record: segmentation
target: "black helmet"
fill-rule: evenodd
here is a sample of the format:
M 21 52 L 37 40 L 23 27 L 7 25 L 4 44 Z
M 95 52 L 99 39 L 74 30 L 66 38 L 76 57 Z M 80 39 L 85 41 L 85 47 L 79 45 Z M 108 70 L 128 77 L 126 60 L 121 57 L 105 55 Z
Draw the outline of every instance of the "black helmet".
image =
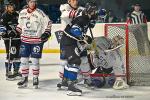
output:
M 87 13 L 89 14 L 94 11 L 97 11 L 97 8 L 95 4 L 93 3 L 86 3 L 85 8 Z
M 138 3 L 137 3 L 133 6 L 142 6 Z
M 5 3 L 5 6 L 10 6 L 8 5 L 15 7 L 15 4 L 11 1 L 9 1 Z

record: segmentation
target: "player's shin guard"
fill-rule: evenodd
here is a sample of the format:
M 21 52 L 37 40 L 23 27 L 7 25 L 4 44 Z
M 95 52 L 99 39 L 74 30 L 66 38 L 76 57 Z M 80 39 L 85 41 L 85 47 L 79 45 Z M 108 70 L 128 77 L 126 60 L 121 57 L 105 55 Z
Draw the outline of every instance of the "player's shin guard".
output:
M 74 64 L 75 65 L 71 65 L 65 66 L 66 71 L 64 74 L 65 76 L 65 73 L 67 73 L 67 76 L 69 80 L 68 83 L 68 91 L 67 95 L 72 96 L 81 96 L 82 92 L 82 90 L 78 89 L 76 86 L 77 79 L 77 75 L 79 68 L 78 66 Z
M 33 86 L 36 90 L 38 88 L 39 82 L 38 75 L 39 77 L 39 69 L 40 71 L 39 66 L 39 59 L 37 58 L 31 58 L 31 62 L 33 62 L 31 64 L 33 76 Z
M 12 74 L 11 70 L 12 64 L 12 63 L 5 62 L 6 74 L 6 80 L 9 80 L 9 76 L 13 75 Z
M 21 66 L 21 72 L 22 76 L 21 81 L 17 83 L 18 87 L 18 88 L 22 88 L 27 87 L 28 81 L 29 67 L 29 58 L 22 57 L 21 59 L 21 63 L 20 68 Z
M 113 86 L 113 89 L 120 90 L 129 88 L 129 84 L 128 86 L 127 83 L 121 78 L 117 78 Z
M 29 68 L 27 67 L 25 68 L 24 66 L 21 70 L 22 77 L 20 82 L 19 80 L 18 84 L 17 82 L 18 88 L 22 88 L 27 87 L 28 81 Z

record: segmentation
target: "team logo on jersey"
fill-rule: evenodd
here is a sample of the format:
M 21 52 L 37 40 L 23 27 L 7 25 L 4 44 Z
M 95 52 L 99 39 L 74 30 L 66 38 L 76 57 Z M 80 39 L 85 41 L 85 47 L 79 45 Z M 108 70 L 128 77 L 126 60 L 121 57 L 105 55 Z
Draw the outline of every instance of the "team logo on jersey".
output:
M 16 47 L 11 47 L 10 53 L 12 54 L 16 54 L 16 50 L 17 52 Z
M 30 28 L 31 27 L 31 23 L 29 22 L 27 22 L 26 25 L 27 28 Z
M 20 49 L 20 53 L 23 53 L 25 50 L 25 45 L 21 45 Z
M 74 48 L 76 49 L 74 50 L 76 55 L 79 56 L 80 56 L 80 53 L 78 48 Z
M 34 54 L 35 53 L 39 53 L 40 51 L 40 47 L 39 46 L 35 46 L 33 49 Z

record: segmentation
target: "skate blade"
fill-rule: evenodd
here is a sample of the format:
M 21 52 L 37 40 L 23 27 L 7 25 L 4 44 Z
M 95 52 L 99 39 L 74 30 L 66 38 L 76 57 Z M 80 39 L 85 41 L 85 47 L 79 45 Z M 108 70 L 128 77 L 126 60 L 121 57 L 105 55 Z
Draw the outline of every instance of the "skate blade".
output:
M 7 81 L 15 81 L 17 79 L 13 78 L 6 78 Z
M 79 92 L 68 91 L 67 94 L 69 96 L 81 96 L 82 94 L 83 93 Z
M 59 84 L 57 84 L 58 91 L 59 90 L 67 90 L 69 88 L 67 86 L 63 86 Z
M 14 79 L 17 80 L 21 80 L 22 77 L 18 76 Z
M 94 90 L 95 90 L 95 87 L 93 86 L 89 86 L 86 84 L 77 84 L 80 86 L 87 89 Z
M 20 89 L 27 88 L 27 85 L 25 85 L 19 86 L 18 84 L 18 88 Z
M 62 86 L 61 87 L 57 87 L 57 90 L 68 90 L 68 87 Z
M 38 85 L 34 85 L 33 87 L 34 89 L 38 89 L 39 88 Z

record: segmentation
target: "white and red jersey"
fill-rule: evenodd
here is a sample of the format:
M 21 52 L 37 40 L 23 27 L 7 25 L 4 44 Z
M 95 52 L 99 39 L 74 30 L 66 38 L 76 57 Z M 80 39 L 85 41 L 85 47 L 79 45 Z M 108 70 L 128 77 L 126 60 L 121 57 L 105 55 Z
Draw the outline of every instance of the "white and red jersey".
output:
M 52 25 L 51 21 L 45 13 L 41 10 L 37 8 L 32 12 L 30 14 L 28 11 L 28 7 L 27 9 L 23 9 L 19 14 L 18 24 L 16 29 L 21 33 L 21 38 L 22 42 L 28 43 L 32 44 L 41 43 L 41 39 L 40 38 L 43 33 L 46 32 L 49 34 L 51 31 L 51 23 Z
M 63 4 L 60 6 L 61 16 L 61 22 L 62 28 L 61 26 L 62 30 L 63 31 L 67 25 L 71 23 L 72 19 L 75 18 L 78 14 L 82 14 L 80 12 L 84 10 L 84 8 L 83 7 L 79 7 L 76 9 L 72 8 L 69 4 Z

